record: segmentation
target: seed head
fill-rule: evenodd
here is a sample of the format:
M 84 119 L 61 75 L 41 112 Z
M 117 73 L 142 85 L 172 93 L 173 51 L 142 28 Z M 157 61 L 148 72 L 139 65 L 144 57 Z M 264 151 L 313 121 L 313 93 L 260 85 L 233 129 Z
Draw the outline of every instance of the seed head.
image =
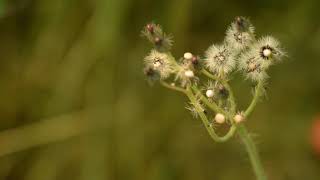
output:
M 225 75 L 229 73 L 233 70 L 235 66 L 235 62 L 234 55 L 231 53 L 229 48 L 225 45 L 213 45 L 209 47 L 205 54 L 205 64 L 208 69 L 212 72 L 220 76 L 224 74 Z
M 152 50 L 148 56 L 146 56 L 144 60 L 145 62 L 146 67 L 151 68 L 153 71 L 157 71 L 159 74 L 161 79 L 165 79 L 168 78 L 173 71 L 173 69 L 171 63 L 167 54 L 165 53 L 158 52 L 157 50 Z
M 231 24 L 226 33 L 226 42 L 230 48 L 231 48 L 237 53 L 246 48 L 253 42 L 255 38 L 254 35 L 254 28 L 248 19 L 241 17 L 237 17 L 235 21 Z
M 162 52 L 169 51 L 172 45 L 172 36 L 168 35 L 165 33 L 163 31 L 160 25 L 154 24 L 155 23 L 150 23 L 146 25 L 142 32 L 142 35 L 146 37 L 155 47 L 158 51 L 164 51 Z
M 260 39 L 253 45 L 254 53 L 260 54 L 259 55 L 262 60 L 264 60 L 264 65 L 267 66 L 271 65 L 281 60 L 281 59 L 284 55 L 284 52 L 281 50 L 279 41 L 274 38 L 270 36 L 267 36 Z

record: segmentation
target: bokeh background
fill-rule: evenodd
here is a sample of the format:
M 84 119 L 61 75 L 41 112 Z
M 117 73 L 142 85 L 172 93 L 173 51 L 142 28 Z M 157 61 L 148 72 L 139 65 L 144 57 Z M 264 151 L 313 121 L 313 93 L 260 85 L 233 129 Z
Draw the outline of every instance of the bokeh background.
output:
M 173 51 L 174 56 L 181 57 L 186 50 L 201 55 L 212 42 L 222 42 L 227 25 L 238 15 L 249 17 L 256 27 L 257 35 L 272 34 L 280 40 L 288 53 L 287 60 L 271 69 L 268 94 L 264 101 L 259 104 L 253 115 L 246 123 L 257 144 L 268 175 L 272 180 L 320 180 L 320 151 L 311 146 L 310 138 L 315 141 L 320 139 L 310 137 L 313 122 L 320 113 L 320 0 L 267 0 L 263 1 L 215 0 L 59 0 L 0 0 L 0 179 L 9 180 L 70 180 L 199 180 L 203 179 L 226 180 L 247 180 L 255 179 L 248 158 L 243 146 L 237 137 L 224 144 L 213 143 L 200 121 L 193 118 L 185 108 L 187 104 L 186 98 L 179 94 L 163 88 L 157 85 L 150 87 L 144 77 L 142 59 L 150 49 L 150 45 L 140 37 L 140 31 L 147 22 L 153 21 L 162 25 L 166 32 L 173 33 L 175 41 Z M 232 82 L 240 108 L 245 108 L 250 100 L 250 84 L 239 75 Z M 320 127 L 313 126 L 314 132 L 320 132 Z

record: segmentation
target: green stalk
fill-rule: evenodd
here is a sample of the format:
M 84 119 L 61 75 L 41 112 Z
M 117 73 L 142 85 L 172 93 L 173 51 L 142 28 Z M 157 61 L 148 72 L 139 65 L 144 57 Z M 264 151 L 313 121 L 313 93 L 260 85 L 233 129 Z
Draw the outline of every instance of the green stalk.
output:
M 259 81 L 255 89 L 255 93 L 253 98 L 250 104 L 244 114 L 245 117 L 247 117 L 251 114 L 255 107 L 258 102 L 260 96 L 261 96 L 263 89 L 263 82 L 261 81 Z
M 209 134 L 212 138 L 214 141 L 219 142 L 224 142 L 228 140 L 233 136 L 236 131 L 236 126 L 231 126 L 227 134 L 226 135 L 221 137 L 216 134 L 214 130 L 211 126 L 211 124 L 208 119 L 204 113 L 198 105 L 197 99 L 196 98 L 192 92 L 189 86 L 186 91 L 186 94 L 191 102 L 194 106 L 201 119 Z
M 245 146 L 249 156 L 254 172 L 256 176 L 257 180 L 267 180 L 267 177 L 263 168 L 258 152 L 256 147 L 252 139 L 247 131 L 245 126 L 242 124 L 238 126 L 238 133 L 241 139 Z

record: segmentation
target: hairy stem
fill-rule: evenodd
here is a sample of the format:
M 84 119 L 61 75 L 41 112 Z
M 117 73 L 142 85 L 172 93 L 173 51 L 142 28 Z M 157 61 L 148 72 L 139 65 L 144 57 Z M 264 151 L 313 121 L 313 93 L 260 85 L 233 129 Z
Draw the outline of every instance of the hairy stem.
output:
M 227 134 L 226 135 L 221 137 L 217 135 L 211 125 L 211 124 L 204 113 L 202 109 L 198 103 L 196 98 L 192 92 L 189 86 L 186 91 L 186 95 L 187 95 L 191 102 L 194 106 L 201 119 L 209 134 L 212 138 L 214 141 L 219 142 L 224 142 L 230 139 L 234 134 L 236 130 L 236 126 L 231 126 Z
M 246 110 L 244 114 L 245 117 L 247 117 L 251 114 L 258 102 L 260 96 L 261 96 L 263 89 L 263 82 L 261 81 L 259 81 L 255 89 L 255 93 L 253 98 L 250 104 Z
M 186 93 L 186 90 L 182 88 L 172 85 L 171 85 L 164 81 L 160 81 L 160 84 L 165 87 L 172 90 L 179 91 L 179 92 Z
M 213 80 L 218 81 L 225 87 L 229 94 L 229 96 L 228 100 L 230 104 L 230 106 L 231 114 L 235 114 L 236 106 L 234 94 L 230 86 L 227 81 L 216 76 L 207 71 L 208 70 L 202 69 L 201 72 L 203 74 L 209 78 Z
M 238 133 L 241 139 L 245 146 L 251 162 L 254 172 L 256 176 L 257 180 L 267 180 L 267 177 L 263 168 L 258 152 L 256 147 L 252 139 L 247 131 L 245 126 L 242 124 L 238 126 Z
M 196 94 L 200 96 L 200 100 L 205 104 L 213 111 L 217 113 L 217 112 L 222 113 L 226 114 L 225 113 L 224 110 L 217 105 L 217 104 L 213 102 L 209 102 L 209 100 L 203 95 L 202 94 L 199 89 L 195 86 L 192 86 L 192 88 Z

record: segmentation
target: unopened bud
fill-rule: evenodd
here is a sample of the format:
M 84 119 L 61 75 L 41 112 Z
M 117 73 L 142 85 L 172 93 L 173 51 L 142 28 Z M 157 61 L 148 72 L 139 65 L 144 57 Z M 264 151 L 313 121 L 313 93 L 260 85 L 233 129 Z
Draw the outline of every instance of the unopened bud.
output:
M 190 70 L 188 70 L 184 72 L 185 76 L 190 78 L 194 77 L 194 72 Z
M 223 124 L 225 121 L 225 116 L 223 114 L 219 113 L 217 113 L 215 117 L 215 121 L 220 124 Z
M 192 53 L 188 52 L 187 52 L 185 53 L 184 54 L 184 59 L 191 60 L 193 57 Z

